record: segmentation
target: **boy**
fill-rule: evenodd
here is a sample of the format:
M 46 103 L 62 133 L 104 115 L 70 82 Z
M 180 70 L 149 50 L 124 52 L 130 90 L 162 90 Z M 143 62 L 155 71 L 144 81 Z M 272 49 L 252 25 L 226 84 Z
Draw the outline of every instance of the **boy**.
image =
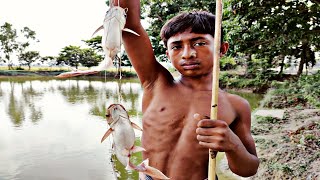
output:
M 174 79 L 170 72 L 156 61 L 148 36 L 140 22 L 140 0 L 120 0 L 120 6 L 128 9 L 126 27 L 138 33 L 140 37 L 127 33 L 123 33 L 123 37 L 125 49 L 137 73 L 144 90 L 142 103 L 143 119 L 143 126 L 142 145 L 146 150 L 143 154 L 144 159 L 149 158 L 150 165 L 158 169 L 173 180 L 202 180 L 207 178 L 208 170 L 208 148 L 225 153 L 231 170 L 241 176 L 251 176 L 255 174 L 259 164 L 253 139 L 250 132 L 251 118 L 250 106 L 247 101 L 238 96 L 219 90 L 218 120 L 211 120 L 205 117 L 210 115 L 210 111 L 212 80 L 214 29 L 214 15 L 204 12 L 184 13 L 172 19 L 162 28 L 161 35 L 167 49 L 166 54 L 181 75 L 179 79 Z M 221 56 L 228 51 L 228 43 L 221 43 Z

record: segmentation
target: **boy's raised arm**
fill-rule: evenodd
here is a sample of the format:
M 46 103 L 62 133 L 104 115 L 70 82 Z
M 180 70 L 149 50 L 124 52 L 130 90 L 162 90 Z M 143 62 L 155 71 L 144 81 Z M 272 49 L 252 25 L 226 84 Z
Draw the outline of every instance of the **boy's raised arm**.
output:
M 144 87 L 148 86 L 151 83 L 155 81 L 159 74 L 159 73 L 163 67 L 156 61 L 150 41 L 148 35 L 142 26 L 140 19 L 140 0 L 120 0 L 120 6 L 123 8 L 128 8 L 127 15 L 127 19 L 125 27 L 134 31 L 138 33 L 141 36 L 137 36 L 131 33 L 123 32 L 123 37 L 125 49 L 130 59 L 130 60 L 138 75 L 142 85 Z M 117 6 L 118 0 L 113 0 L 116 2 L 113 4 Z

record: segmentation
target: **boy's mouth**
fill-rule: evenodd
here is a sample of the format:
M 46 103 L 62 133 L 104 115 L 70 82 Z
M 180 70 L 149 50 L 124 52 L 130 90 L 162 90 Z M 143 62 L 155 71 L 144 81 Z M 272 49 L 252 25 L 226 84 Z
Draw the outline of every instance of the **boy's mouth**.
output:
M 195 62 L 185 62 L 183 63 L 182 63 L 181 67 L 182 65 L 183 69 L 187 70 L 191 70 L 194 69 L 199 68 L 200 64 L 201 63 Z

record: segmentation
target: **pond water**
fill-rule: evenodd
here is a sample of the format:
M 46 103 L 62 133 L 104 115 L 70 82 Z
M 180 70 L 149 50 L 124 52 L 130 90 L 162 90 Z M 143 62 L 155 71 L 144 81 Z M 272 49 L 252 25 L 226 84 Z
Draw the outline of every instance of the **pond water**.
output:
M 0 180 L 23 180 L 27 179 L 56 180 L 72 180 L 76 179 L 87 180 L 114 180 L 116 175 L 123 179 L 138 179 L 138 173 L 125 171 L 123 166 L 111 155 L 111 137 L 101 145 L 100 140 L 108 128 L 105 119 L 105 108 L 111 104 L 121 102 L 127 109 L 132 120 L 141 126 L 141 109 L 142 89 L 137 79 L 120 81 L 114 80 L 100 80 L 87 78 L 62 80 L 50 78 L 12 78 L 0 78 Z M 257 106 L 263 96 L 250 95 L 253 108 Z M 133 163 L 141 163 L 141 155 L 133 156 Z M 247 93 L 240 96 L 247 96 L 251 93 Z M 137 134 L 138 139 L 141 134 Z

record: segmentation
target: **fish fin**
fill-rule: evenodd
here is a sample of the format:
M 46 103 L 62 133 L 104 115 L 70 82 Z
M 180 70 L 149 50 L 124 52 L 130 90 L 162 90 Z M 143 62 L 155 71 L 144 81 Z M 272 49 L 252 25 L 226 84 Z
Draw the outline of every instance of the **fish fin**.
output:
M 109 128 L 108 130 L 104 135 L 101 140 L 101 144 L 113 131 L 113 129 Z
M 109 68 L 114 67 L 112 60 L 109 56 L 105 56 L 104 60 L 99 63 L 98 66 L 94 67 L 93 69 L 97 71 L 107 70 Z
M 144 130 L 141 128 L 136 124 L 132 122 L 131 121 L 131 126 L 135 129 L 142 131 Z
M 152 177 L 159 179 L 171 179 L 165 175 L 159 170 L 153 167 L 149 166 L 149 159 L 147 159 L 145 160 L 139 165 L 135 167 L 135 171 L 136 170 Z
M 132 30 L 127 28 L 126 28 L 122 29 L 122 30 L 133 34 L 137 36 L 141 36 L 139 34 Z
M 139 172 L 143 172 L 147 170 L 145 167 L 145 165 L 141 163 L 141 164 L 137 166 L 131 163 L 130 160 L 129 160 L 127 165 L 125 169 L 128 170 L 135 170 Z
M 96 29 L 94 33 L 91 35 L 93 36 L 98 32 L 104 28 L 102 24 L 100 27 Z
M 134 145 L 131 149 L 130 152 L 130 154 L 143 151 L 146 151 L 143 147 L 137 146 Z

